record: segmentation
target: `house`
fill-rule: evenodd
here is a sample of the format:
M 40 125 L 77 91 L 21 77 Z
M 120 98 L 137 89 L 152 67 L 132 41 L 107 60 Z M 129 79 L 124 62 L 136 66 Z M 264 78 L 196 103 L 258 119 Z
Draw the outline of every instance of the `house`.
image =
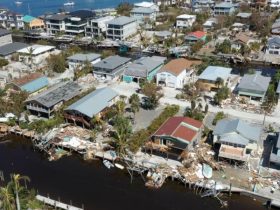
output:
M 155 133 L 151 137 L 151 141 L 153 148 L 163 150 L 171 150 L 175 153 L 180 154 L 184 151 L 192 148 L 200 142 L 203 126 L 203 122 L 187 117 L 175 116 L 176 117 L 171 117 L 165 121 Z
M 56 47 L 47 45 L 42 45 L 34 44 L 34 45 L 26 47 L 26 48 L 21 49 L 17 51 L 19 54 L 19 60 L 22 62 L 26 62 L 26 63 L 30 62 L 31 57 L 32 58 L 32 62 L 36 64 L 41 62 L 42 56 L 46 55 L 54 51 Z
M 261 41 L 256 37 L 255 37 L 248 33 L 240 32 L 241 33 L 237 33 L 233 39 L 231 41 L 231 48 L 233 49 L 240 50 L 242 46 L 246 46 L 250 47 L 250 43 L 251 44 L 255 42 L 259 43 Z
M 257 150 L 257 146 L 260 139 L 261 135 L 262 128 L 256 125 L 250 124 L 242 120 L 238 119 L 221 119 L 217 124 L 213 132 L 213 140 L 214 144 L 220 145 L 218 157 L 220 158 L 224 158 L 237 161 L 247 162 L 250 156 L 251 152 Z
M 176 17 L 176 27 L 181 28 L 191 28 L 194 23 L 196 20 L 196 15 L 193 15 L 183 14 Z
M 65 120 L 69 123 L 73 123 L 76 125 L 81 125 L 81 126 L 90 128 L 92 125 L 91 121 L 93 117 L 102 117 L 103 112 L 107 109 L 115 104 L 115 103 L 119 98 L 118 93 L 111 89 L 107 87 L 99 89 L 98 89 L 90 93 L 71 105 L 64 110 L 64 116 Z
M 79 70 L 83 68 L 85 64 L 85 62 L 90 62 L 92 66 L 93 65 L 98 62 L 101 61 L 101 55 L 99 54 L 91 53 L 85 54 L 77 53 L 79 54 L 75 54 L 67 58 L 69 67 L 69 70 L 74 71 L 79 69 Z
M 169 62 L 160 69 L 156 76 L 156 79 L 157 85 L 163 85 L 167 87 L 182 89 L 186 83 L 188 79 L 190 79 L 193 73 L 194 67 L 196 65 L 198 65 L 202 62 L 193 60 L 189 60 L 182 58 L 177 58 L 179 59 L 174 59 Z
M 207 19 L 203 25 L 203 31 L 205 31 L 205 32 L 213 30 L 218 23 L 218 22 L 217 18 L 209 18 L 208 21 Z
M 14 43 L 5 44 L 7 45 L 0 46 L 0 57 L 6 59 L 10 59 L 13 54 L 17 52 L 17 51 L 27 47 L 30 45 L 24 43 L 18 42 L 12 42 Z
M 161 5 L 164 6 L 168 6 L 176 4 L 177 1 L 175 0 L 153 0 L 153 1 L 156 5 L 161 6 Z
M 23 15 L 7 10 L 5 10 L 0 12 L 0 23 L 4 28 L 13 29 L 13 28 L 18 29 L 23 29 L 24 27 L 23 19 Z
M 86 29 L 86 36 L 95 37 L 99 37 L 103 36 L 105 37 L 107 29 L 107 22 L 112 20 L 116 17 L 112 16 L 103 16 L 105 17 L 101 17 L 89 20 Z
M 280 35 L 280 19 L 278 19 L 280 18 L 276 19 L 274 23 L 272 24 L 271 29 L 271 33 L 275 35 Z
M 244 23 L 248 23 L 248 22 L 250 19 L 252 15 L 252 13 L 243 12 L 239 12 L 236 16 L 238 22 Z
M 51 35 L 54 35 L 58 33 L 65 32 L 65 26 L 66 18 L 69 16 L 65 14 L 53 14 L 55 15 L 50 15 L 45 18 L 46 26 L 46 32 Z
M 93 74 L 95 78 L 111 80 L 116 79 L 120 77 L 124 70 L 124 67 L 129 63 L 131 59 L 129 58 L 123 57 L 116 55 L 115 56 L 111 56 L 104 59 L 98 62 L 93 65 Z
M 242 23 L 236 22 L 232 24 L 231 29 L 232 30 L 237 32 L 244 31 L 247 29 L 249 29 L 249 25 L 244 24 Z
M 270 83 L 271 79 L 270 77 L 266 77 L 261 75 L 261 72 L 258 72 L 254 74 L 248 74 L 244 75 L 239 84 L 237 87 L 238 95 L 241 96 L 246 96 L 250 98 L 250 100 L 253 99 L 263 101 Z
M 220 78 L 222 79 L 227 87 L 230 83 L 230 74 L 232 70 L 232 68 L 228 68 L 217 66 L 208 66 L 199 76 L 197 82 L 201 88 L 208 91 L 215 90 L 218 88 L 218 84 L 216 84 L 217 79 Z
M 81 89 L 81 88 L 77 83 L 73 82 L 65 82 L 53 86 L 46 90 L 30 98 L 25 102 L 26 104 L 26 109 L 32 114 L 41 117 L 50 118 L 54 116 L 55 111 L 57 111 L 64 103 L 64 102 L 68 101 L 76 96 L 80 93 Z
M 138 8 L 139 7 L 145 8 L 149 8 L 155 11 L 155 12 L 159 12 L 159 6 L 157 5 L 153 2 L 148 2 L 142 1 L 144 2 L 134 3 L 134 7 Z
M 191 3 L 192 11 L 197 12 L 210 11 L 213 6 L 215 5 L 215 1 L 209 0 L 192 0 Z
M 268 0 L 267 5 L 272 8 L 280 8 L 280 0 Z
M 130 82 L 134 81 L 138 83 L 138 82 L 147 80 L 149 81 L 153 80 L 155 76 L 158 71 L 163 65 L 166 59 L 166 57 L 154 56 L 150 57 L 142 57 L 129 64 L 125 66 L 123 76 L 123 81 Z
M 154 33 L 154 37 L 158 40 L 156 41 L 162 44 L 166 41 L 164 40 L 171 38 L 172 34 L 172 32 L 168 31 L 155 31 Z
M 131 17 L 121 16 L 120 17 L 116 17 L 116 18 L 112 20 L 107 22 L 107 28 L 106 37 L 113 40 L 124 40 L 137 32 L 137 27 L 138 25 L 136 19 Z
M 195 43 L 199 41 L 205 42 L 206 40 L 206 32 L 202 31 L 194 31 L 196 32 L 192 32 L 188 33 L 185 37 L 185 40 L 186 44 L 191 44 Z
M 41 29 L 45 28 L 45 24 L 43 20 L 29 15 L 25 15 L 24 17 L 23 15 L 23 21 L 26 29 Z
M 7 31 L 9 30 L 3 29 L 0 28 L 0 47 L 4 45 L 12 43 L 12 37 L 11 32 Z
M 29 74 L 20 78 L 16 79 L 12 81 L 11 82 L 12 87 L 16 90 L 19 90 L 28 92 L 30 94 L 37 92 L 47 87 L 49 83 L 47 77 L 39 73 L 33 73 Z
M 279 55 L 280 53 L 280 37 L 276 36 L 271 38 L 270 38 L 267 43 L 266 48 L 266 54 L 277 55 Z
M 227 2 L 223 2 L 216 4 L 214 7 L 214 14 L 215 16 L 224 15 L 230 15 L 234 13 L 236 9 L 235 10 L 235 5 L 231 3 Z
M 278 164 L 279 166 L 280 162 L 280 136 L 279 132 L 276 139 L 275 139 L 276 141 L 274 142 L 270 156 L 270 162 L 276 164 Z
M 156 11 L 150 8 L 140 7 L 135 7 L 131 10 L 130 15 L 130 16 L 134 18 L 139 22 L 137 23 L 151 22 L 155 22 L 156 18 Z

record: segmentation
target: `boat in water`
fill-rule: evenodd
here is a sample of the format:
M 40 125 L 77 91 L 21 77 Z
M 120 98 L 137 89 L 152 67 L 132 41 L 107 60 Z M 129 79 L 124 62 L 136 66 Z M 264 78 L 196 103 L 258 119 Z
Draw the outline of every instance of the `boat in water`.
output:
M 15 1 L 15 4 L 19 6 L 20 4 L 21 6 L 23 2 L 21 1 Z
M 67 1 L 69 2 L 64 3 L 64 6 L 74 6 L 75 4 L 75 2 L 71 1 Z

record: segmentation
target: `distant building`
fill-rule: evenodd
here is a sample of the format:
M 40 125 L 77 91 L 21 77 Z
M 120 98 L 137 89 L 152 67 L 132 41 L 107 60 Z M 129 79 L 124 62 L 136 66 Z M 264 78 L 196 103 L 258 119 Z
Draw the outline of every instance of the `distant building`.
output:
M 210 11 L 213 6 L 215 5 L 215 1 L 211 0 L 192 0 L 191 3 L 192 11 L 197 12 L 199 12 Z
M 65 22 L 68 15 L 62 14 L 54 14 L 56 15 L 51 15 L 46 17 L 45 22 L 46 20 L 46 30 L 48 34 L 54 35 L 61 32 L 65 32 Z
M 85 64 L 85 62 L 90 62 L 92 66 L 93 65 L 101 60 L 101 56 L 100 54 L 90 53 L 86 54 L 82 54 L 78 53 L 79 54 L 75 54 L 67 58 L 69 67 L 69 70 L 75 71 L 83 68 Z
M 112 20 L 116 17 L 112 16 L 104 16 L 106 17 L 101 17 L 89 20 L 88 24 L 86 28 L 86 35 L 92 37 L 100 37 L 104 35 L 104 37 L 106 36 L 107 26 L 107 22 Z
M 259 141 L 261 137 L 262 128 L 255 125 L 250 124 L 244 121 L 237 119 L 221 119 L 217 124 L 213 132 L 214 139 L 213 140 L 215 144 L 220 144 L 220 147 L 218 157 L 227 159 L 240 161 L 247 162 L 250 156 L 251 152 L 256 150 Z
M 249 21 L 252 15 L 252 13 L 240 12 L 236 15 L 236 17 L 238 22 L 244 23 L 248 23 L 248 19 Z
M 34 96 L 26 101 L 26 108 L 31 114 L 36 115 L 40 117 L 50 118 L 54 116 L 55 111 L 56 111 L 62 106 L 64 102 L 68 101 L 76 96 L 80 93 L 81 89 L 81 88 L 77 83 L 71 82 L 66 82 L 68 83 L 64 83 L 56 85 Z
M 279 165 L 280 163 L 280 135 L 278 132 L 278 135 L 276 139 L 274 140 L 277 140 L 273 143 L 272 150 L 270 156 L 270 162 L 274 163 Z
M 181 28 L 191 28 L 194 23 L 195 23 L 196 19 L 196 15 L 191 15 L 183 14 L 176 17 L 176 27 Z
M 14 29 L 12 28 L 18 29 L 22 29 L 24 28 L 23 15 L 21 14 L 6 10 L 0 12 L 0 25 L 5 28 L 10 29 Z
M 160 69 L 156 76 L 156 79 L 157 85 L 163 85 L 167 87 L 177 88 L 182 89 L 186 83 L 188 79 L 190 79 L 192 75 L 193 71 L 195 65 L 197 65 L 201 63 L 200 61 L 189 60 L 182 58 L 178 58 L 180 59 L 174 59 L 169 62 Z
M 241 96 L 246 96 L 250 98 L 250 100 L 253 99 L 259 100 L 263 101 L 270 83 L 271 79 L 270 77 L 266 77 L 261 75 L 261 72 L 257 72 L 257 73 L 250 75 L 252 74 L 246 74 L 241 80 L 238 86 L 237 87 L 238 95 Z
M 203 31 L 205 31 L 205 32 L 213 30 L 218 23 L 218 20 L 215 18 L 210 18 L 207 20 L 206 21 L 203 25 Z
M 93 65 L 93 73 L 94 77 L 100 79 L 104 79 L 111 80 L 119 78 L 122 74 L 124 70 L 124 67 L 129 63 L 131 59 L 129 58 L 123 57 L 116 55 L 115 56 L 111 56 L 104 59 L 98 62 Z
M 142 80 L 143 81 L 149 81 L 153 80 L 155 76 L 158 71 L 163 65 L 166 59 L 165 57 L 153 56 L 151 57 L 142 57 L 127 65 L 124 69 L 123 77 L 123 81 L 130 82 L 134 81 L 138 83 Z
M 271 38 L 270 38 L 267 43 L 266 48 L 266 54 L 276 55 L 280 55 L 280 37 L 276 36 Z
M 91 120 L 95 117 L 101 117 L 103 116 L 103 112 L 108 108 L 114 105 L 119 98 L 119 95 L 113 90 L 107 87 L 105 88 L 98 89 L 90 93 L 71 105 L 64 110 L 64 116 L 65 120 L 69 123 L 74 123 L 72 124 L 78 125 L 89 128 L 93 126 Z
M 155 12 L 159 12 L 159 6 L 157 5 L 153 2 L 149 2 L 143 1 L 144 2 L 134 3 L 134 7 L 141 8 L 139 7 L 144 8 L 149 8 L 155 11 Z
M 124 40 L 137 32 L 137 27 L 138 25 L 136 19 L 131 17 L 121 16 L 107 22 L 107 28 L 106 37 L 113 40 Z
M 28 92 L 30 94 L 37 92 L 47 87 L 49 83 L 48 80 L 48 78 L 43 75 L 39 73 L 33 73 L 11 81 L 11 84 L 15 90 L 19 90 Z
M 4 45 L 12 43 L 12 37 L 11 32 L 7 31 L 9 30 L 4 29 L 0 29 L 0 47 Z
M 201 89 L 208 90 L 208 91 L 215 90 L 219 87 L 218 86 L 216 83 L 217 79 L 220 78 L 225 82 L 223 83 L 227 86 L 230 85 L 230 74 L 232 70 L 232 68 L 228 68 L 217 66 L 208 66 L 199 76 L 197 82 Z
M 226 2 L 222 2 L 217 4 L 214 6 L 214 14 L 215 16 L 224 15 L 230 15 L 234 13 L 236 9 L 235 10 L 235 5 L 231 3 Z
M 25 15 L 23 18 L 23 21 L 26 29 L 41 29 L 45 28 L 45 25 L 43 20 L 29 15 Z
M 188 150 L 192 148 L 200 142 L 203 126 L 203 122 L 187 117 L 182 117 L 178 116 L 176 117 L 171 117 L 163 123 L 157 131 L 152 135 L 151 139 L 152 145 L 153 143 L 153 148 L 160 150 L 160 149 L 171 150 L 172 153 L 177 154 L 181 154 L 183 150 Z
M 136 19 L 139 23 L 147 22 L 151 21 L 149 22 L 154 22 L 156 19 L 156 11 L 150 8 L 140 7 L 136 7 L 132 9 L 130 13 L 130 16 Z
M 185 40 L 186 44 L 193 44 L 199 41 L 205 42 L 206 40 L 206 32 L 202 31 L 194 31 L 196 32 L 192 32 L 188 33 L 185 37 Z

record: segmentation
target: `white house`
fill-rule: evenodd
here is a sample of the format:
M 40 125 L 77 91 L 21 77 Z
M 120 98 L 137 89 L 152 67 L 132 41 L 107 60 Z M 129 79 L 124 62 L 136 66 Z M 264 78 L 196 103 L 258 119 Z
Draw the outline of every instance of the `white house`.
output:
M 112 20 L 116 17 L 112 16 L 107 16 L 98 18 L 95 19 L 89 20 L 88 25 L 86 28 L 86 35 L 92 37 L 100 37 L 103 33 L 105 34 L 107 30 L 107 22 Z
M 196 20 L 196 15 L 192 15 L 182 14 L 184 15 L 180 15 L 176 17 L 176 26 L 179 28 L 188 28 L 192 27 L 192 26 Z
M 121 16 L 107 22 L 107 28 L 106 37 L 113 40 L 123 40 L 130 36 L 131 35 L 135 34 L 137 31 L 137 27 L 138 25 L 136 19 L 131 17 L 123 16 Z
M 280 55 L 280 37 L 276 36 L 271 38 L 270 38 L 267 43 L 266 48 L 266 54 L 279 55 Z
M 150 8 L 151 9 L 155 11 L 155 12 L 159 12 L 159 6 L 152 2 L 148 2 L 144 1 L 143 2 L 137 3 L 134 4 L 134 8 L 135 7 Z
M 167 87 L 182 89 L 188 80 L 190 80 L 193 73 L 193 65 L 197 65 L 202 62 L 198 61 L 188 60 L 183 58 L 179 58 L 170 61 L 159 70 L 156 76 L 156 79 L 157 85 L 163 85 Z
M 84 68 L 85 62 L 90 62 L 92 66 L 96 63 L 100 61 L 101 61 L 101 55 L 99 54 L 91 53 L 87 54 L 83 54 L 77 53 L 79 54 L 75 54 L 67 58 L 69 67 L 69 70 L 75 71 L 76 70 Z
M 131 17 L 135 18 L 140 23 L 146 21 L 150 21 L 154 22 L 156 19 L 156 11 L 152 10 L 154 9 L 148 8 L 140 7 L 136 7 L 132 9 L 130 13 Z

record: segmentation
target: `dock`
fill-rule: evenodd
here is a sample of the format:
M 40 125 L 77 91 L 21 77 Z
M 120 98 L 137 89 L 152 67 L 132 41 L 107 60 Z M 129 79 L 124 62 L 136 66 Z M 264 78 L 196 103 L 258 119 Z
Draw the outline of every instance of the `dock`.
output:
M 40 195 L 36 195 L 36 199 L 39 201 L 43 202 L 43 203 L 53 207 L 62 209 L 67 210 L 83 210 L 83 208 L 79 208 L 74 206 L 63 203 L 59 201 L 54 200 L 50 198 Z

